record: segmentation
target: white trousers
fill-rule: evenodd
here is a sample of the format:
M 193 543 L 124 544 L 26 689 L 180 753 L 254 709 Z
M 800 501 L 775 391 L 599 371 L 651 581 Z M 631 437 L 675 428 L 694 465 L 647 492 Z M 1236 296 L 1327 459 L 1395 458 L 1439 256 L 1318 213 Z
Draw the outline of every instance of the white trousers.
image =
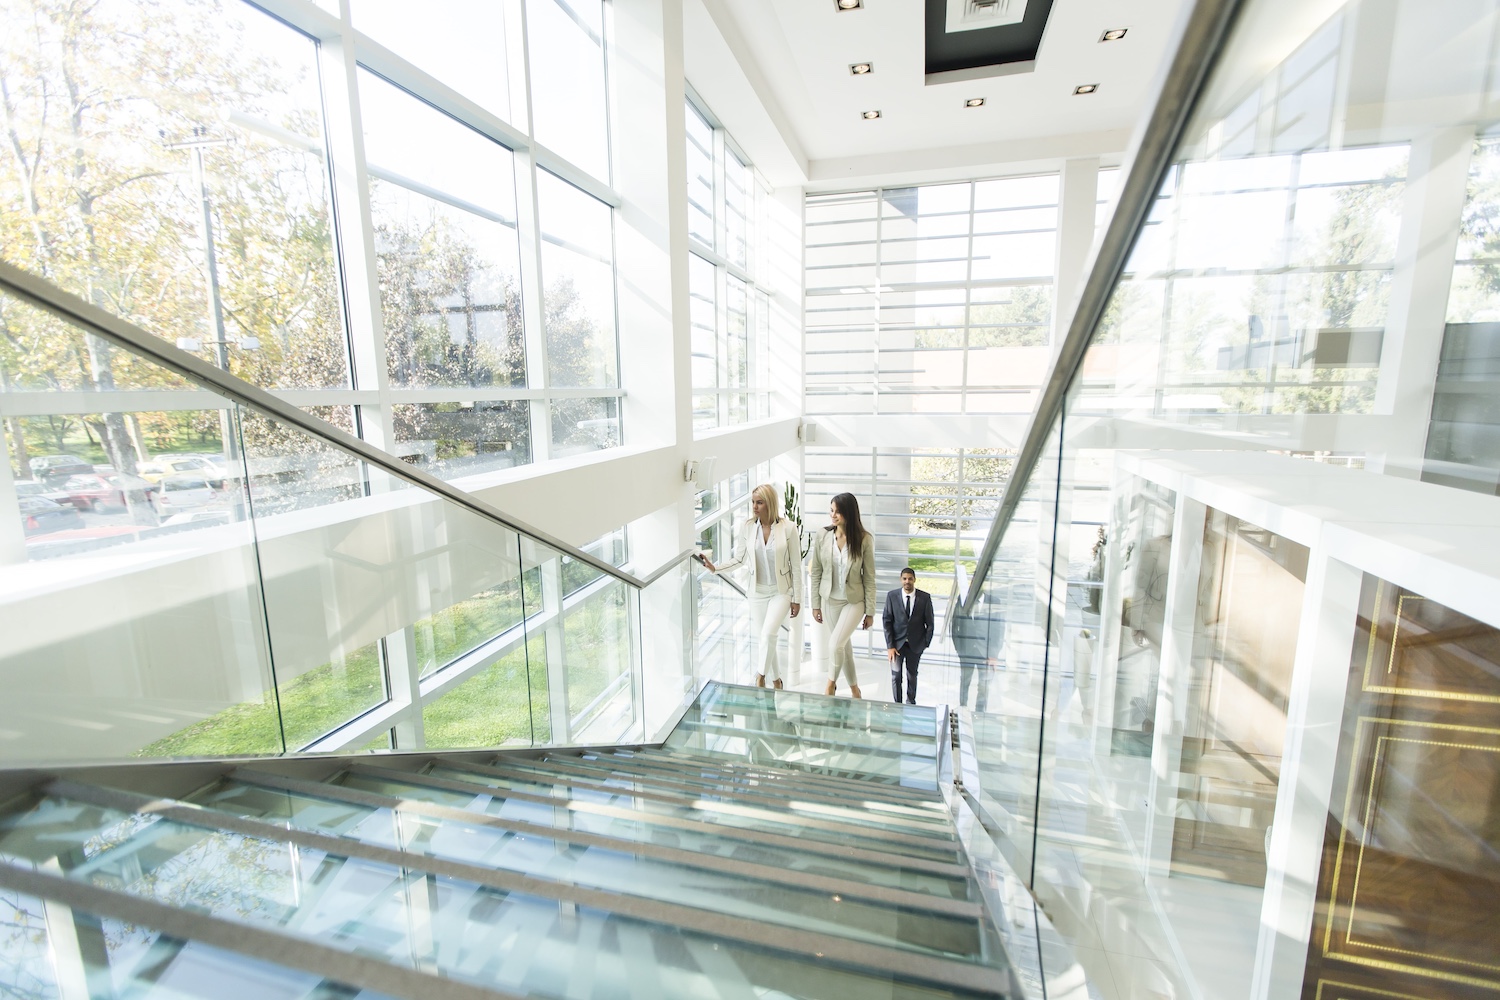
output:
M 826 647 L 829 665 L 829 682 L 837 683 L 839 676 L 843 673 L 851 687 L 858 685 L 852 642 L 852 636 L 864 617 L 864 603 L 855 604 L 830 598 L 822 606 L 823 624 L 826 634 Z
M 755 672 L 766 677 L 767 681 L 784 680 L 777 653 L 778 634 L 781 625 L 789 619 L 791 600 L 789 595 L 779 594 L 774 587 L 763 589 L 757 587 L 751 593 L 749 599 L 751 630 L 757 637 L 757 645 L 755 653 Z

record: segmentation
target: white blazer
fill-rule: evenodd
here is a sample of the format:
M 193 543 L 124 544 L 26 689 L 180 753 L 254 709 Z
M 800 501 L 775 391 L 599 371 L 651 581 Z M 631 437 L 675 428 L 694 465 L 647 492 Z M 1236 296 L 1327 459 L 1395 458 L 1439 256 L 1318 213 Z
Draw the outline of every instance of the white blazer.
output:
M 778 593 L 790 597 L 791 603 L 801 605 L 803 580 L 800 540 L 794 523 L 785 517 L 773 523 L 771 531 L 772 553 Z M 740 526 L 734 541 L 733 556 L 730 560 L 716 565 L 716 573 L 722 575 L 745 564 L 749 565 L 751 578 L 749 592 L 753 593 L 756 583 L 754 579 L 755 561 L 754 546 L 759 545 L 761 528 L 757 520 L 751 519 Z

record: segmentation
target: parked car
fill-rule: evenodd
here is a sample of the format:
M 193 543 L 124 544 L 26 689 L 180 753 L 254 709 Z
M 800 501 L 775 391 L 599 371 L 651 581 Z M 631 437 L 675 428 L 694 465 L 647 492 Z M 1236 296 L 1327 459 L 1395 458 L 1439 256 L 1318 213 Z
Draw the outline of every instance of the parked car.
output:
M 70 503 L 66 490 L 57 484 L 42 482 L 34 480 L 22 480 L 14 482 L 14 492 L 17 497 L 43 497 L 56 503 L 66 505 Z
M 167 475 L 160 481 L 160 492 L 157 498 L 157 511 L 159 516 L 166 519 L 171 515 L 222 504 L 225 497 L 215 482 L 198 473 Z
M 31 536 L 69 529 L 85 527 L 79 512 L 71 506 L 64 506 L 44 497 L 18 497 L 21 521 L 25 535 Z
M 127 501 L 154 507 L 160 489 L 159 485 L 137 476 L 113 472 L 107 474 L 97 473 L 72 477 L 63 485 L 68 502 L 80 510 L 99 510 L 105 507 L 127 507 Z
M 162 456 L 139 466 L 138 471 L 140 476 L 152 482 L 159 482 L 165 477 L 177 474 L 200 474 L 209 479 L 221 481 L 225 478 L 225 473 L 219 466 L 203 457 L 194 455 Z
M 95 470 L 92 464 L 72 455 L 58 454 L 30 459 L 29 466 L 34 478 L 46 481 L 62 480 L 74 475 L 91 473 Z

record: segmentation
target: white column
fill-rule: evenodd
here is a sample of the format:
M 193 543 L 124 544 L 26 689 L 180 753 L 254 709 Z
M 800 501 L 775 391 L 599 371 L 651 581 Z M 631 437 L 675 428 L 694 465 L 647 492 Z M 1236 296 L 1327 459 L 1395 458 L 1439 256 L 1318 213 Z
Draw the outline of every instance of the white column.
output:
M 616 215 L 616 262 L 619 272 L 621 386 L 626 394 L 621 406 L 626 445 L 675 446 L 684 462 L 691 456 L 692 424 L 688 266 L 688 211 L 682 0 L 617 0 L 613 5 L 617 48 L 631 57 L 612 61 L 615 181 L 622 201 Z M 692 543 L 693 486 L 678 482 L 677 551 Z
M 1167 584 L 1161 658 L 1153 738 L 1152 769 L 1147 800 L 1148 826 L 1143 854 L 1148 876 L 1163 878 L 1169 876 L 1177 803 L 1182 740 L 1193 690 L 1192 659 L 1197 599 L 1207 508 L 1202 503 L 1180 495 L 1175 512 Z
M 1094 236 L 1098 186 L 1099 159 L 1094 157 L 1065 160 L 1060 177 L 1060 198 L 1055 261 L 1055 288 L 1051 344 L 1055 353 L 1059 347 L 1082 284 L 1083 272 Z
M 1348 684 L 1348 669 L 1354 647 L 1363 572 L 1329 557 L 1321 546 L 1313 550 L 1305 589 L 1289 698 L 1286 743 L 1278 787 L 1250 1000 L 1269 1000 L 1300 995 L 1314 915 L 1317 887 Z
M 558 556 L 541 564 L 540 569 L 543 608 L 557 613 L 545 633 L 545 652 L 549 702 L 548 706 L 552 743 L 568 743 L 572 738 L 567 700 L 565 652 L 563 602 L 561 575 L 561 560 Z
M 404 710 L 394 721 L 396 741 L 395 746 L 401 750 L 425 748 L 425 735 L 423 726 L 422 707 L 419 702 L 420 666 L 416 652 L 413 628 L 408 626 L 385 636 L 384 647 L 391 702 L 404 706 Z
M 1384 452 L 1367 456 L 1366 469 L 1407 478 L 1419 478 L 1422 467 L 1443 335 L 1474 134 L 1473 125 L 1439 129 L 1412 142 L 1382 352 L 1374 413 L 1391 415 Z
M 544 324 L 544 279 L 540 263 L 542 247 L 536 186 L 535 158 L 529 150 L 515 155 L 518 240 L 521 248 L 519 274 L 523 304 L 522 320 L 527 386 L 533 389 L 547 389 L 547 354 Z M 521 68 L 518 81 L 514 72 L 511 102 L 529 124 L 533 122 L 530 86 L 529 48 L 526 44 L 526 10 L 523 2 L 506 7 L 509 60 Z M 535 463 L 546 462 L 551 456 L 551 419 L 549 402 L 545 397 L 529 400 L 529 411 L 531 459 Z

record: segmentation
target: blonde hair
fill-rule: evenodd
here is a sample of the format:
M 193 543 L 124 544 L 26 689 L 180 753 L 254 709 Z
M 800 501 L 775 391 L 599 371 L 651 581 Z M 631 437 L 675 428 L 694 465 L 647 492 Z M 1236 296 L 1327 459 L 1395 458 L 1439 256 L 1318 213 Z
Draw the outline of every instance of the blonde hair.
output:
M 781 513 L 779 497 L 776 487 L 770 483 L 764 483 L 755 487 L 751 492 L 752 498 L 759 497 L 765 502 L 772 514 L 772 523 L 778 522 L 781 518 Z M 752 507 L 751 521 L 756 521 Z

